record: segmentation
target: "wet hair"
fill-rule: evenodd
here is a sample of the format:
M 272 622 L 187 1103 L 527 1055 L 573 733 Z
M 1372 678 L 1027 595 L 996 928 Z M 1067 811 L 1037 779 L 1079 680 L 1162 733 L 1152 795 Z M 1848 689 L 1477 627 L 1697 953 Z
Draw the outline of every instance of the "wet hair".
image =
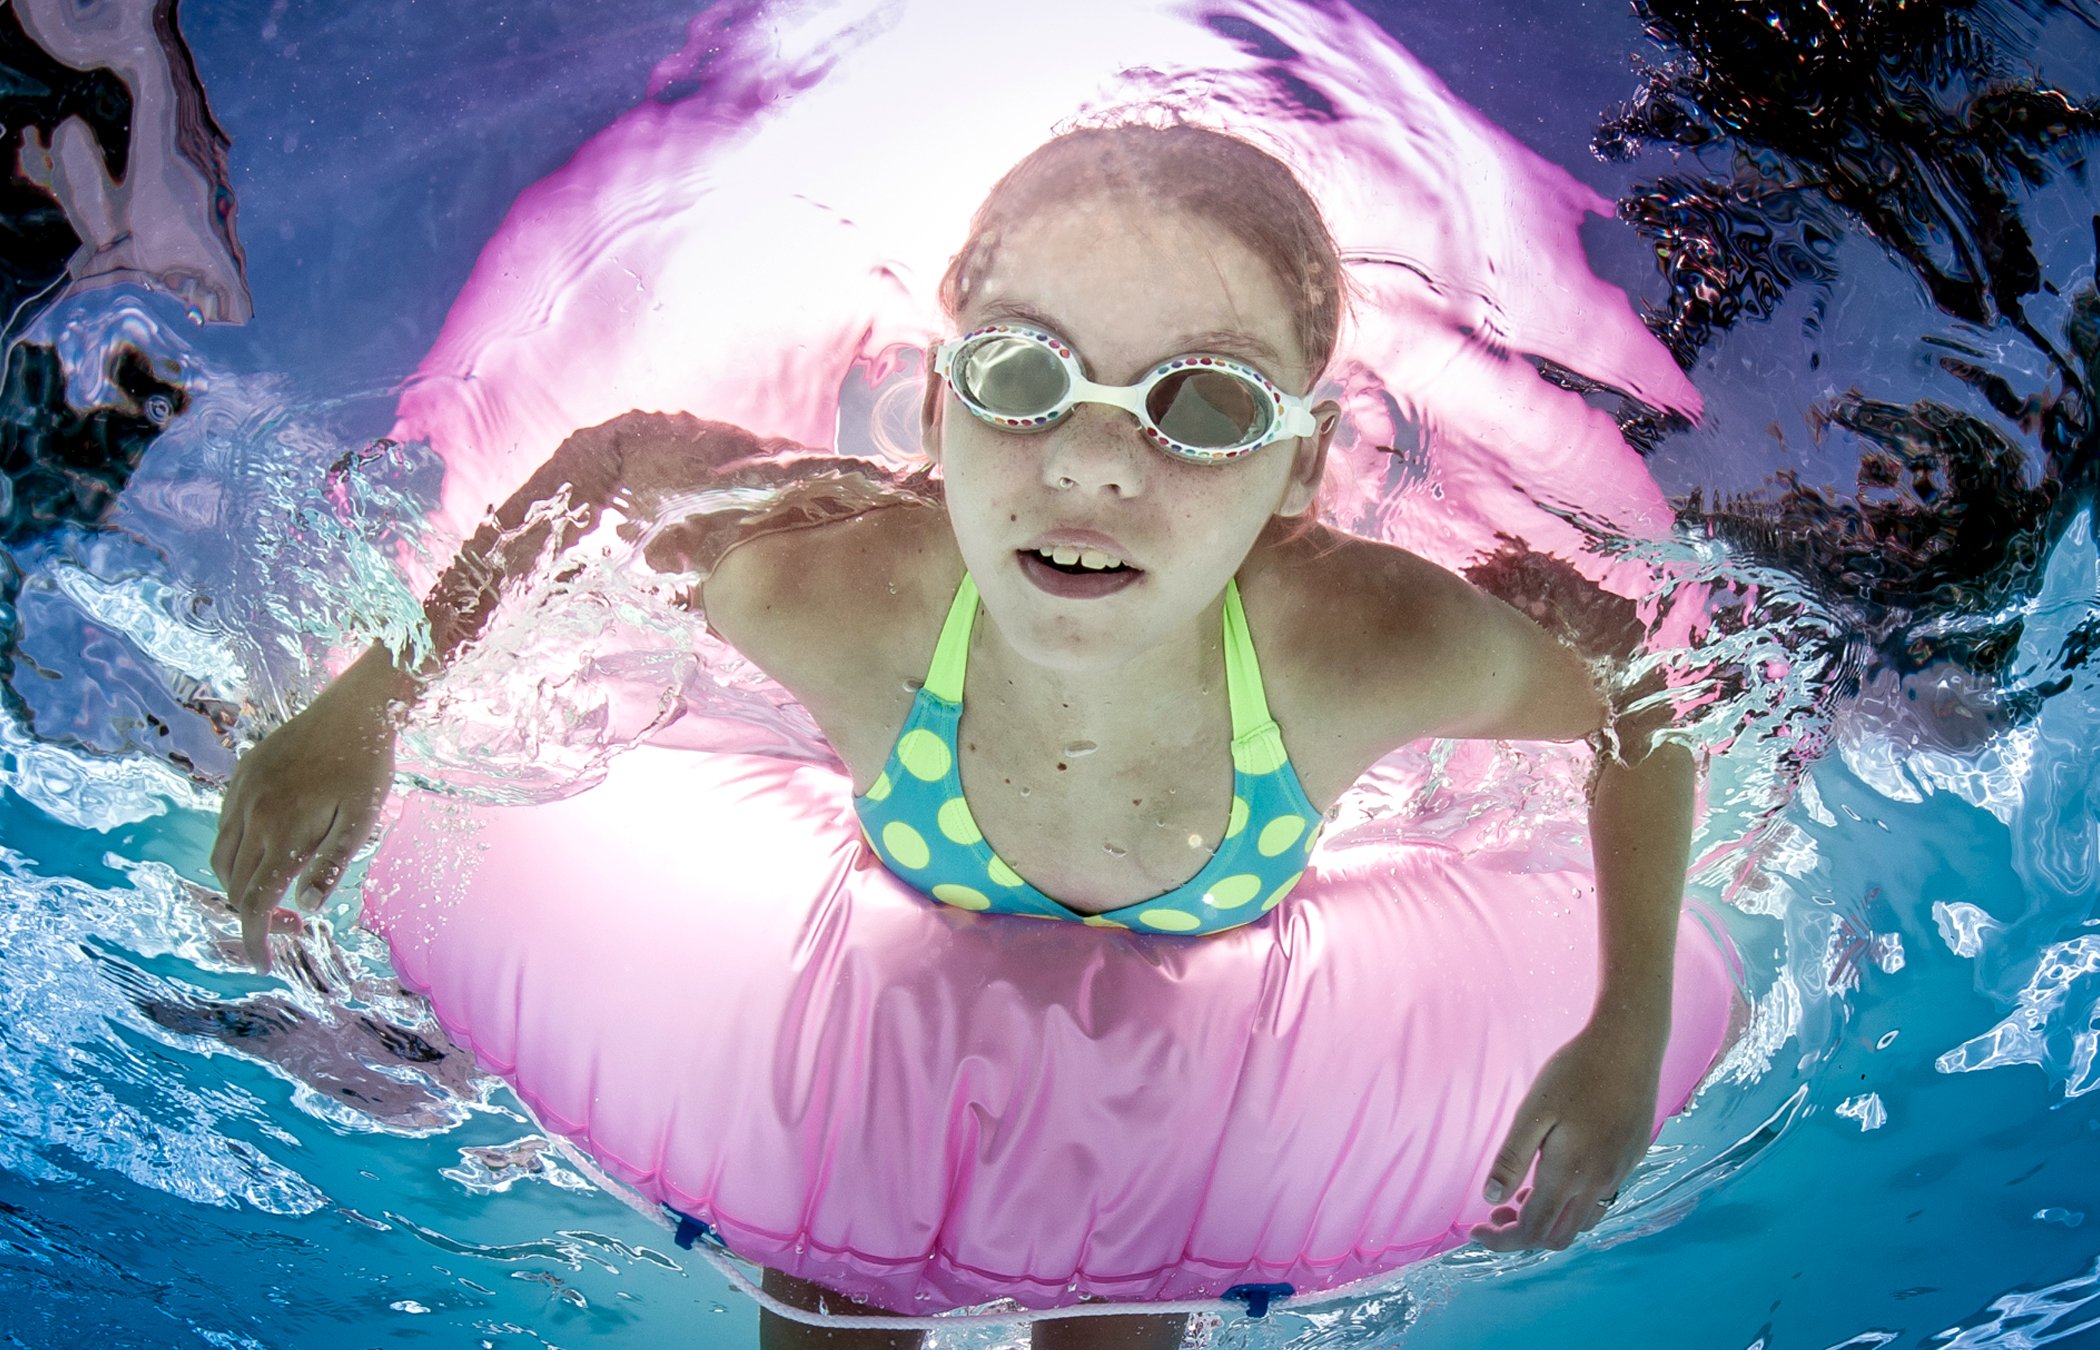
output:
M 1073 130 L 1048 141 L 1014 166 L 991 190 L 974 217 L 965 245 L 953 258 L 940 284 L 939 298 L 951 321 L 968 306 L 1008 230 L 1046 209 L 1095 196 L 1127 200 L 1158 210 L 1178 212 L 1220 227 L 1269 266 L 1292 305 L 1294 334 L 1315 384 L 1335 352 L 1345 301 L 1345 282 L 1340 256 L 1317 204 L 1287 164 L 1245 140 L 1197 125 L 1126 124 Z

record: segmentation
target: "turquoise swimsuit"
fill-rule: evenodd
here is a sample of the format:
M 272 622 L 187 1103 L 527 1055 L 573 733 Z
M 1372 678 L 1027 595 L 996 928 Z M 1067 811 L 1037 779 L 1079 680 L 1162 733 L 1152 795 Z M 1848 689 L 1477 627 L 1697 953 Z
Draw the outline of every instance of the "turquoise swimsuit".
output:
M 1301 786 L 1270 712 L 1236 583 L 1227 584 L 1223 624 L 1235 781 L 1228 827 L 1217 851 L 1193 878 L 1170 892 L 1097 915 L 1078 913 L 1034 888 L 993 852 L 964 802 L 956 750 L 968 648 L 979 597 L 973 580 L 965 573 L 942 629 L 927 676 L 882 774 L 854 804 L 871 848 L 891 872 L 938 902 L 963 909 L 1077 921 L 1096 926 L 1188 935 L 1213 933 L 1253 921 L 1276 906 L 1297 884 L 1315 839 L 1319 817 Z

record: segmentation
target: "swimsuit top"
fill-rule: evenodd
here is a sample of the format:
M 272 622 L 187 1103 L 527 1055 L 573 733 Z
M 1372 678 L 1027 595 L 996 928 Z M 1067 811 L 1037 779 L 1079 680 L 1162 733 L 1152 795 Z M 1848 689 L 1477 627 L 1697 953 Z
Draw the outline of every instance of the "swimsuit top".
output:
M 1317 833 L 1318 816 L 1296 775 L 1268 706 L 1236 583 L 1227 584 L 1223 626 L 1235 780 L 1229 820 L 1219 848 L 1196 876 L 1167 893 L 1094 916 L 1076 911 L 1035 889 L 994 853 L 977 826 L 963 797 L 956 747 L 968 647 L 979 596 L 967 572 L 958 587 L 924 682 L 882 774 L 854 803 L 870 847 L 890 871 L 936 901 L 964 909 L 1077 921 L 1094 926 L 1180 934 L 1207 934 L 1251 922 L 1276 906 L 1297 884 Z

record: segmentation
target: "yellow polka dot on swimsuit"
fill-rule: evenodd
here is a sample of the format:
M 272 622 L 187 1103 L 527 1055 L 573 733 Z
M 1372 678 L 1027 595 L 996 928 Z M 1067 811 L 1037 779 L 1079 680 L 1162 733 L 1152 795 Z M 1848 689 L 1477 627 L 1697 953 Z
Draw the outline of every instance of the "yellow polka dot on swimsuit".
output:
M 932 887 L 932 897 L 945 904 L 971 910 L 982 911 L 990 908 L 990 901 L 982 892 L 965 886 L 944 883 Z
M 937 812 L 937 821 L 941 834 L 955 844 L 967 847 L 981 840 L 982 836 L 962 797 L 956 796 L 944 803 Z
M 1258 851 L 1265 857 L 1274 857 L 1296 843 L 1304 833 L 1307 823 L 1306 817 L 1286 814 L 1277 817 L 1267 823 L 1261 830 L 1257 840 Z
M 882 775 L 854 804 L 878 860 L 913 887 L 948 908 L 1072 921 L 1099 928 L 1195 937 L 1258 921 L 1284 899 L 1300 878 L 1319 817 L 1303 790 L 1268 707 L 1236 582 L 1228 584 L 1223 620 L 1228 695 L 1233 729 L 1234 788 L 1224 835 L 1216 852 L 1193 878 L 1167 893 L 1093 916 L 1076 911 L 1037 890 L 996 855 L 976 825 L 963 796 L 955 745 L 961 713 L 967 651 L 979 599 L 974 581 L 965 574 L 951 605 L 927 675 Z
M 932 856 L 927 841 L 911 826 L 903 821 L 893 820 L 883 825 L 881 835 L 883 856 L 894 864 L 913 871 L 921 870 L 928 866 Z
M 934 731 L 926 728 L 914 728 L 904 733 L 894 750 L 895 762 L 903 765 L 915 779 L 930 782 L 940 782 L 954 761 L 950 743 Z

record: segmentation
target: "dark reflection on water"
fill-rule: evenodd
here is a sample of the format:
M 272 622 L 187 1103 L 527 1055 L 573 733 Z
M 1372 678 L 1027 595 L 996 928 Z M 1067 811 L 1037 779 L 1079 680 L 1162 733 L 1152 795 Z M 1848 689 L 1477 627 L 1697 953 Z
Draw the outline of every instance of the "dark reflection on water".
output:
M 1889 399 L 1855 388 L 1806 408 L 1811 433 L 1850 432 L 1861 453 L 1851 488 L 1805 481 L 1791 468 L 1774 473 L 1763 490 L 1688 494 L 1680 513 L 1751 557 L 1771 561 L 1808 580 L 1843 619 L 1854 647 L 1844 668 L 1847 689 L 1876 665 L 1907 675 L 1943 662 L 1991 679 L 2004 675 L 2050 544 L 2091 497 L 2100 457 L 2094 398 L 2100 387 L 2100 304 L 2093 283 L 2100 252 L 2100 216 L 2091 217 L 2095 251 L 2065 277 L 2048 276 L 2023 212 L 2031 194 L 2066 176 L 2083 185 L 2100 123 L 2100 103 L 2036 79 L 2029 50 L 2049 5 L 1804 3 L 1740 6 L 1642 0 L 1636 10 L 1667 56 L 1649 67 L 1635 96 L 1600 125 L 1594 147 L 1604 158 L 1630 159 L 1656 147 L 1690 152 L 1707 173 L 1671 172 L 1637 183 L 1619 202 L 1620 215 L 1652 242 L 1669 291 L 1649 313 L 1650 326 L 1690 369 L 1727 329 L 1773 317 L 1796 287 L 1811 290 L 1810 337 L 1833 284 L 1840 241 L 1863 235 L 1899 262 L 1947 317 L 1973 329 L 2015 334 L 2040 362 L 2011 361 L 1995 339 L 1926 336 L 1943 374 L 1979 397 Z M 1977 741 L 2027 717 L 2069 683 L 2068 673 L 1986 696 L 1973 729 Z M 2076 670 L 2091 645 L 2092 619 L 2065 642 L 2058 669 Z M 2090 24 L 2100 12 L 2067 6 Z
M 1861 229 L 1903 261 L 1950 317 L 1986 327 L 2002 319 L 2044 350 L 2055 349 L 2027 320 L 2022 303 L 2045 285 L 2032 237 L 2019 209 L 2026 190 L 2046 184 L 2063 168 L 2079 171 L 2100 122 L 2100 106 L 2031 79 L 2021 40 L 2033 41 L 2033 26 L 2021 19 L 2048 6 L 1943 0 L 1926 4 L 1786 3 L 1742 6 L 1642 0 L 1637 7 L 1650 33 L 1673 57 L 1652 70 L 1630 103 L 1601 125 L 1597 153 L 1623 159 L 1650 143 L 1690 150 L 1719 146 L 1731 162 L 1726 175 L 1670 175 L 1638 187 L 1621 202 L 1621 215 L 1653 240 L 1673 284 L 1670 305 L 1655 327 L 1688 367 L 1713 333 L 1747 317 L 1768 317 L 1780 295 L 1803 281 L 1828 282 L 1829 244 L 1848 229 Z
M 108 69 L 80 70 L 62 63 L 28 36 L 13 5 L 0 9 L 0 68 L 7 76 L 0 88 L 0 150 L 11 171 L 0 191 L 0 237 L 7 242 L 0 255 L 0 338 L 10 339 L 68 275 L 70 259 L 82 241 L 48 187 L 30 180 L 17 166 L 24 156 L 50 144 L 59 125 L 77 117 L 91 136 L 110 177 L 122 180 L 128 167 L 132 98 L 124 82 Z

